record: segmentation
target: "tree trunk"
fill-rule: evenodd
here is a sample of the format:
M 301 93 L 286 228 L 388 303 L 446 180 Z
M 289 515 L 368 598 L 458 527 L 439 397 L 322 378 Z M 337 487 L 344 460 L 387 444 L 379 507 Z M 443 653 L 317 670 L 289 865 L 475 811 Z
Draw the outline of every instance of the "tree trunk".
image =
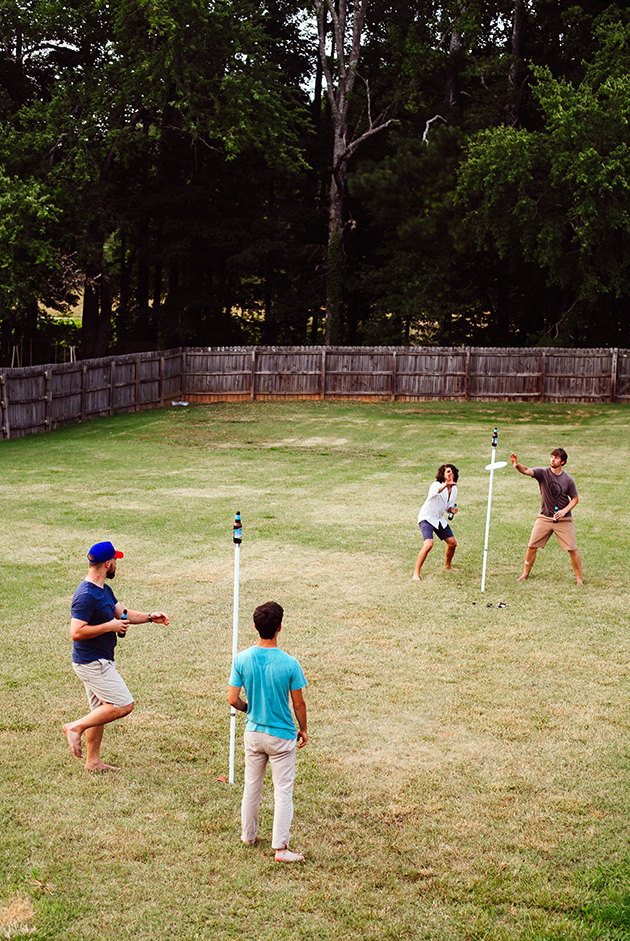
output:
M 94 264 L 89 264 L 86 269 L 84 289 L 81 340 L 81 359 L 89 359 L 95 356 L 96 337 L 98 329 L 98 323 L 100 308 L 100 293 L 98 279 L 98 267 Z
M 130 286 L 130 275 L 129 266 L 127 260 L 127 238 L 126 231 L 123 229 L 121 233 L 120 250 L 120 259 L 119 263 L 120 269 L 120 283 L 118 309 L 118 318 L 123 326 L 126 325 L 129 304 Z
M 344 160 L 345 140 L 336 132 L 333 159 L 334 168 L 331 180 L 329 199 L 329 213 L 326 273 L 327 287 L 325 332 L 324 341 L 326 345 L 336 345 L 342 340 L 344 271 L 345 265 L 344 230 L 344 208 L 347 170 L 346 161 Z
M 462 34 L 457 29 L 453 29 L 450 39 L 445 88 L 445 97 L 450 109 L 455 109 L 458 103 L 459 97 L 459 72 L 461 67 L 462 45 Z
M 138 316 L 143 324 L 149 317 L 150 271 L 149 251 L 150 247 L 149 230 L 149 222 L 148 217 L 144 214 L 139 226 L 138 247 L 137 295 Z
M 512 39 L 512 61 L 508 74 L 508 89 L 510 100 L 506 108 L 506 122 L 508 126 L 514 127 L 518 123 L 519 113 L 518 90 L 517 84 L 519 68 L 522 58 L 525 23 L 525 12 L 523 0 L 514 0 L 514 9 Z
M 326 317 L 324 336 L 326 346 L 339 341 L 342 331 L 343 292 L 345 259 L 344 240 L 345 232 L 344 217 L 347 165 L 350 158 L 364 140 L 391 124 L 391 119 L 386 121 L 383 115 L 372 118 L 369 88 L 366 82 L 368 130 L 355 139 L 349 140 L 349 105 L 356 81 L 363 29 L 369 0 L 314 0 L 317 17 L 320 62 L 326 82 L 327 101 L 330 109 L 333 137 L 332 172 L 329 196 Z M 328 15 L 330 17 L 335 68 L 331 68 L 330 58 L 327 53 Z M 348 22 L 348 8 L 351 4 L 352 12 Z M 346 38 L 351 32 L 351 40 Z
M 98 358 L 106 355 L 112 314 L 112 305 L 110 281 L 103 254 L 103 241 L 100 235 L 95 261 L 91 262 L 86 268 L 81 339 L 81 359 Z

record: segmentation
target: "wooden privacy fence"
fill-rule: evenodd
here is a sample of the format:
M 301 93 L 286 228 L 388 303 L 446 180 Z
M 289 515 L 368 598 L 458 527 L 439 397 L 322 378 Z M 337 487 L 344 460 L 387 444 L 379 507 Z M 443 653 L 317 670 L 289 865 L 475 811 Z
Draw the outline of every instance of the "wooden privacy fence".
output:
M 225 348 L 182 349 L 89 360 L 73 363 L 0 370 L 0 415 L 3 439 L 52 429 L 63 424 L 152 407 L 182 400 L 201 402 L 260 399 L 298 399 L 485 400 L 541 402 L 630 402 L 630 349 L 440 348 L 231 347 Z
M 166 352 L 101 358 L 72 363 L 0 370 L 0 411 L 3 438 L 18 437 L 32 432 L 49 431 L 60 425 L 161 405 L 168 400 L 181 398 L 184 354 L 180 349 Z
M 187 349 L 186 356 L 185 396 L 192 401 L 268 398 L 375 398 L 399 400 L 449 399 L 566 402 L 630 402 L 630 350 L 605 349 L 393 348 L 336 348 L 308 347 L 274 348 L 235 348 Z

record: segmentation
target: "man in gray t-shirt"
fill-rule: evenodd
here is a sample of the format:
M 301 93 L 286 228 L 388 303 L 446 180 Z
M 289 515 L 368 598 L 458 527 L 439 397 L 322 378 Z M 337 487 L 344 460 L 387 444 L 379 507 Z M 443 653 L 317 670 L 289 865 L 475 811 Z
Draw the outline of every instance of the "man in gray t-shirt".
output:
M 532 477 L 538 481 L 541 495 L 541 510 L 532 531 L 525 559 L 523 574 L 519 577 L 519 581 L 527 579 L 530 574 L 538 549 L 545 546 L 552 533 L 555 533 L 561 547 L 569 552 L 578 585 L 583 585 L 581 559 L 577 546 L 571 510 L 577 505 L 579 499 L 575 483 L 572 477 L 563 470 L 568 456 L 563 449 L 557 448 L 551 452 L 549 467 L 531 469 L 519 463 L 515 454 L 511 453 L 511 461 L 516 470 L 523 475 Z

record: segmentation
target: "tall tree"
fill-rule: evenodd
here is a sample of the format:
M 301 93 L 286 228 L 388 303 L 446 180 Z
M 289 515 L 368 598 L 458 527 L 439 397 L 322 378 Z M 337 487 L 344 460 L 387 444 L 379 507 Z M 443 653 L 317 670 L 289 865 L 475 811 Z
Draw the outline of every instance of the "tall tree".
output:
M 199 4 L 191 0 L 165 0 L 161 4 L 123 0 L 77 0 L 72 4 L 33 4 L 33 10 L 12 2 L 11 17 L 2 21 L 5 36 L 13 31 L 3 59 L 9 64 L 19 49 L 21 70 L 0 69 L 0 81 L 16 99 L 12 109 L 0 98 L 0 118 L 3 122 L 0 161 L 20 177 L 38 180 L 63 218 L 65 230 L 64 248 L 85 271 L 82 356 L 105 354 L 117 295 L 122 289 L 127 313 L 133 301 L 137 318 L 149 325 L 157 312 L 150 305 L 152 269 L 154 303 L 162 294 L 160 266 L 166 266 L 170 287 L 179 292 L 184 261 L 192 284 L 203 287 L 208 269 L 218 270 L 216 284 L 226 283 L 220 257 L 203 258 L 190 225 L 179 245 L 163 227 L 169 221 L 160 187 L 165 181 L 163 170 L 169 166 L 169 192 L 180 203 L 175 214 L 184 215 L 194 199 L 190 191 L 203 178 L 211 191 L 210 173 L 237 159 L 246 150 L 264 154 L 267 165 L 300 162 L 296 136 L 302 126 L 297 99 L 285 94 L 282 73 L 269 51 L 271 43 L 261 8 L 251 0 L 226 0 L 219 4 Z M 219 309 L 232 307 L 219 288 Z M 160 256 L 154 266 L 154 244 L 160 244 Z M 210 225 L 208 204 L 204 226 Z M 221 218 L 227 230 L 229 213 Z
M 459 197 L 467 208 L 467 223 L 480 248 L 492 247 L 504 259 L 519 257 L 545 271 L 548 284 L 560 289 L 564 306 L 549 315 L 542 334 L 580 345 L 597 339 L 609 343 L 629 342 L 627 317 L 619 319 L 620 304 L 627 310 L 630 294 L 630 243 L 630 140 L 627 117 L 630 112 L 630 26 L 608 16 L 595 32 L 602 46 L 587 67 L 583 80 L 576 87 L 562 78 L 555 78 L 547 68 L 537 68 L 534 90 L 545 124 L 538 132 L 507 127 L 484 131 L 473 139 L 459 177 Z M 613 315 L 602 319 L 603 308 Z
M 332 149 L 328 220 L 328 237 L 326 263 L 327 283 L 325 341 L 327 345 L 340 341 L 343 298 L 343 280 L 346 254 L 344 243 L 347 230 L 353 226 L 353 220 L 345 217 L 348 163 L 359 147 L 369 138 L 393 124 L 384 112 L 373 116 L 369 83 L 364 81 L 367 128 L 362 131 L 350 131 L 350 108 L 358 74 L 362 37 L 369 0 L 319 0 L 315 0 L 319 42 L 319 56 L 326 83 L 326 90 L 332 125 Z M 330 36 L 332 45 L 330 55 L 327 47 L 328 37 L 328 17 L 331 24 Z

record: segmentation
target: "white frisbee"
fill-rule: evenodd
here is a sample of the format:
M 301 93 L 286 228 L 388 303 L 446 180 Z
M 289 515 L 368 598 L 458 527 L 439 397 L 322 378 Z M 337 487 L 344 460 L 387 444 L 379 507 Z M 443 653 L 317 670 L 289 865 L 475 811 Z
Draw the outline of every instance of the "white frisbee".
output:
M 500 461 L 498 462 L 490 463 L 484 468 L 487 470 L 492 470 L 502 468 L 507 466 L 507 461 Z

